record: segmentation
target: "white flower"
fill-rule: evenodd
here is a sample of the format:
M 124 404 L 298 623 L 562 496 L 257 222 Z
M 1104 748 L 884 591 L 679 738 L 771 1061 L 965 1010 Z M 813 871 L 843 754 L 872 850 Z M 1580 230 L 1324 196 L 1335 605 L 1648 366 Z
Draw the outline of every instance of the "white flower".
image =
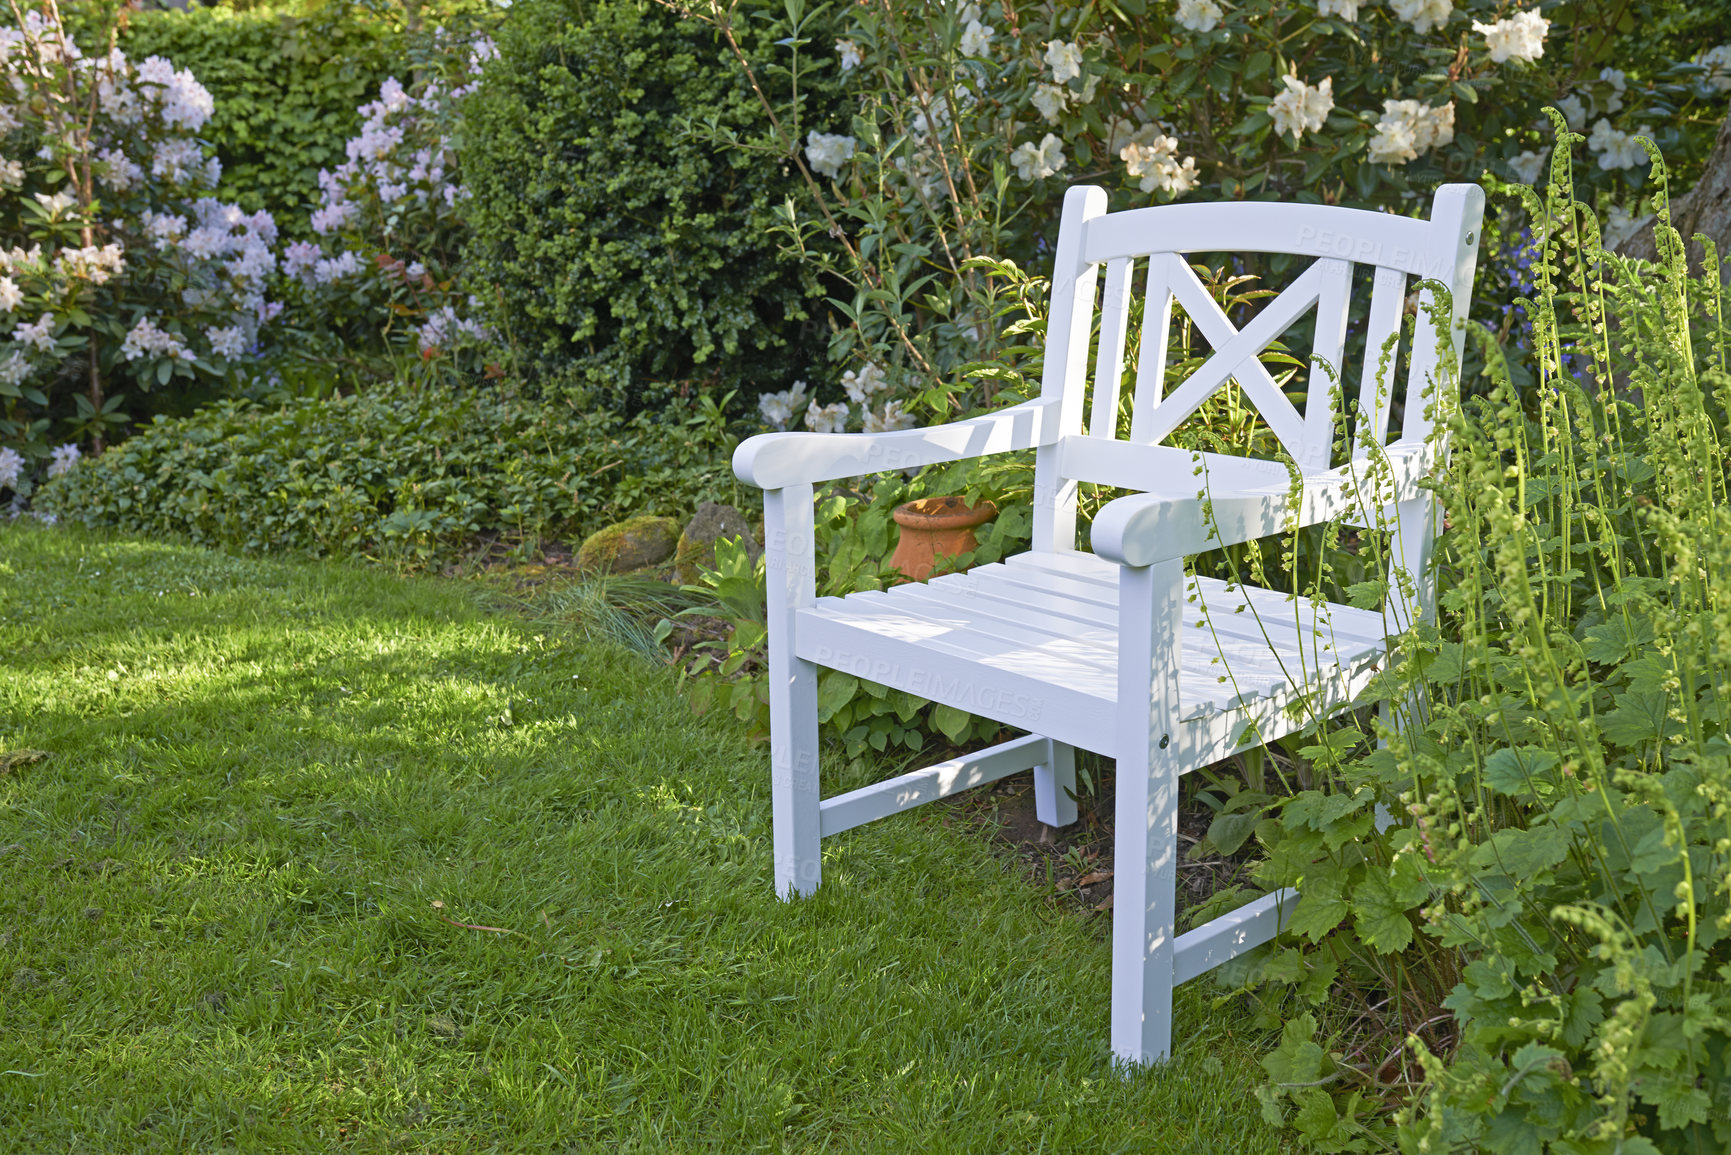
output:
M 77 197 L 69 191 L 63 190 L 52 195 L 43 194 L 39 192 L 34 194 L 34 199 L 46 209 L 51 219 L 59 219 L 63 213 L 77 203 Z
M 127 156 L 125 152 L 118 148 L 103 149 L 98 155 L 105 167 L 103 179 L 106 184 L 117 191 L 127 191 L 142 182 L 144 178 L 144 169 Z
M 1599 153 L 1598 166 L 1605 171 L 1635 168 L 1648 162 L 1647 153 L 1632 135 L 1613 128 L 1607 119 L 1601 117 L 1595 124 L 1586 142 L 1591 151 Z M 1642 133 L 1649 131 L 1642 128 Z
M 76 444 L 67 443 L 51 450 L 51 458 L 47 473 L 49 478 L 58 477 L 68 472 L 80 461 L 81 454 Z
M 1055 134 L 1047 133 L 1038 146 L 1025 142 L 1014 150 L 1010 159 L 1022 180 L 1029 181 L 1052 176 L 1065 167 L 1067 160 L 1063 151 L 1063 143 Z
M 804 421 L 809 430 L 820 433 L 841 433 L 845 431 L 849 408 L 846 402 L 838 402 L 828 406 L 820 406 L 814 400 L 806 411 Z
M 1047 123 L 1056 123 L 1068 100 L 1067 90 L 1051 85 L 1042 83 L 1037 85 L 1031 101 Z
M 1390 0 L 1390 5 L 1396 16 L 1411 23 L 1415 31 L 1422 35 L 1446 24 L 1452 14 L 1452 0 Z
M 225 358 L 234 358 L 242 354 L 246 346 L 245 335 L 239 324 L 221 328 L 212 327 L 205 329 L 205 334 L 214 355 Z
M 1523 184 L 1536 187 L 1547 170 L 1549 159 L 1548 154 L 1529 150 L 1525 150 L 1509 161 L 1510 166 Z
M 850 400 L 863 406 L 867 406 L 874 395 L 888 387 L 889 381 L 883 369 L 874 363 L 869 363 L 857 372 L 850 370 L 843 374 L 842 385 Z
M 1055 40 L 1046 43 L 1045 62 L 1052 69 L 1054 83 L 1061 84 L 1080 75 L 1083 60 L 1081 48 L 1075 43 Z
M 122 355 L 129 361 L 148 356 L 163 356 L 191 361 L 192 356 L 184 341 L 178 334 L 158 328 L 149 317 L 142 317 L 127 334 L 122 346 Z
M 1214 29 L 1219 23 L 1223 15 L 1222 9 L 1212 0 L 1178 0 L 1175 21 L 1179 26 L 1191 31 L 1205 33 Z
M 778 431 L 786 429 L 794 414 L 802 410 L 808 402 L 806 381 L 796 380 L 789 390 L 762 395 L 759 399 L 759 409 L 765 421 Z
M 1694 62 L 1707 70 L 1703 79 L 1706 84 L 1720 92 L 1731 91 L 1731 44 L 1714 47 L 1695 58 Z
M 10 313 L 23 301 L 24 295 L 15 282 L 10 276 L 0 276 L 0 312 Z
M 11 190 L 22 186 L 25 176 L 25 172 L 21 163 L 8 159 L 0 159 L 0 189 Z
M 1133 140 L 1120 149 L 1119 154 L 1132 178 L 1140 178 L 1140 188 L 1145 193 L 1160 191 L 1180 196 L 1195 187 L 1199 180 L 1193 157 L 1186 157 L 1181 163 L 1177 158 L 1178 141 L 1174 137 L 1163 135 L 1156 129 L 1148 140 Z
M 19 322 L 13 330 L 13 339 L 20 344 L 33 348 L 44 353 L 51 353 L 55 351 L 56 345 L 54 335 L 55 319 L 52 313 L 43 313 L 35 323 Z
M 847 39 L 837 39 L 835 47 L 840 59 L 840 67 L 845 73 L 861 65 L 863 61 L 863 55 L 859 46 L 854 41 Z
M 1652 218 L 1651 214 L 1637 218 L 1620 205 L 1612 205 L 1604 227 L 1601 242 L 1604 249 L 1613 250 L 1636 234 Z
M 56 272 L 65 278 L 86 280 L 95 285 L 101 285 L 124 272 L 125 264 L 122 247 L 115 242 L 101 247 L 64 248 L 56 254 L 54 265 Z
M 1578 95 L 1571 95 L 1556 102 L 1555 106 L 1564 116 L 1570 130 L 1579 131 L 1585 127 L 1588 115 L 1588 110 Z
M 24 461 L 23 457 L 10 447 L 2 447 L 0 451 L 0 488 L 9 487 L 15 487 L 23 469 Z
M 1489 24 L 1473 21 L 1472 30 L 1483 34 L 1493 63 L 1502 63 L 1511 59 L 1529 61 L 1543 57 L 1544 43 L 1550 22 L 1543 17 L 1536 8 Z
M 960 38 L 958 50 L 965 57 L 979 58 L 986 57 L 990 51 L 990 42 L 995 35 L 995 29 L 975 19 L 968 22 Z
M 1320 16 L 1325 16 L 1335 15 L 1349 23 L 1356 23 L 1359 15 L 1360 0 L 1318 0 L 1318 12 Z
M 31 367 L 28 358 L 19 350 L 15 348 L 8 352 L 4 358 L 0 360 L 0 383 L 11 385 L 18 385 L 30 375 Z
M 809 133 L 806 149 L 806 156 L 813 169 L 820 174 L 833 180 L 840 177 L 843 165 L 854 155 L 857 142 L 853 136 L 820 133 L 814 130 Z
M 1623 107 L 1623 94 L 1626 89 L 1626 72 L 1606 67 L 1601 69 L 1599 80 L 1609 85 L 1613 91 L 1606 101 L 1603 111 L 1614 114 Z
M 865 412 L 863 419 L 863 431 L 869 433 L 895 431 L 914 427 L 917 423 L 914 415 L 903 412 L 901 401 L 892 400 L 885 403 L 881 413 Z
M 1377 132 L 1369 143 L 1368 159 L 1374 163 L 1404 164 L 1430 149 L 1444 147 L 1454 139 L 1455 106 L 1453 102 L 1439 107 L 1429 106 L 1415 100 L 1386 100 L 1384 113 L 1377 126 Z
M 1274 97 L 1269 106 L 1269 113 L 1277 132 L 1282 135 L 1291 135 L 1296 143 L 1306 131 L 1316 132 L 1323 127 L 1328 113 L 1334 106 L 1332 95 L 1332 77 L 1325 77 L 1318 86 L 1308 85 L 1293 74 L 1282 77 L 1285 90 Z

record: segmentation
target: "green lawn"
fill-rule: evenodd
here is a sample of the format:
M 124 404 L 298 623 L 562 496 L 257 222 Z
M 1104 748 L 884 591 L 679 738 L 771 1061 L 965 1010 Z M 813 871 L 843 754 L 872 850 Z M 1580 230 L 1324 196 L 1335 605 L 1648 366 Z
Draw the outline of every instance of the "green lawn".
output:
M 1063 912 L 977 837 L 944 825 L 941 805 L 846 834 L 826 846 L 825 885 L 816 899 L 783 905 L 770 894 L 767 768 L 727 718 L 692 718 L 669 675 L 620 650 L 564 644 L 512 615 L 487 612 L 469 587 L 345 566 L 250 561 L 168 544 L 17 525 L 0 531 L 0 1071 L 0 1150 L 39 1152 L 278 1150 L 580 1151 L 611 1150 L 1261 1151 L 1279 1149 L 1251 1098 L 1261 1040 L 1199 983 L 1180 993 L 1178 1058 L 1165 1068 L 1121 1079 L 1107 1061 L 1108 949 L 1103 922 Z

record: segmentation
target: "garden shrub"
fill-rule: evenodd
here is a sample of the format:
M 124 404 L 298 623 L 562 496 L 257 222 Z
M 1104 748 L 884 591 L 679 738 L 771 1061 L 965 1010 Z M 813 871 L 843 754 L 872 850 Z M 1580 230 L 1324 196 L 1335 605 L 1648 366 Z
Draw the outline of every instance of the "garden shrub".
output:
M 248 552 L 292 552 L 315 556 L 369 555 L 412 566 L 442 563 L 494 541 L 523 552 L 548 543 L 569 542 L 625 514 L 642 511 L 681 516 L 703 499 L 738 500 L 726 463 L 733 444 L 715 404 L 686 405 L 675 413 L 623 422 L 604 413 L 574 413 L 476 390 L 456 392 L 387 385 L 348 397 L 296 399 L 276 408 L 225 400 L 187 418 L 159 419 L 98 458 L 82 462 L 41 488 L 37 510 L 70 520 Z
M 1660 266 L 1632 265 L 1602 252 L 1597 218 L 1572 195 L 1565 133 L 1544 196 L 1525 191 L 1537 248 L 1530 316 L 1533 385 L 1516 386 L 1493 345 L 1485 352 L 1492 388 L 1451 416 L 1452 461 L 1435 483 L 1450 520 L 1441 567 L 1441 622 L 1404 636 L 1397 663 L 1371 697 L 1401 703 L 1399 732 L 1344 723 L 1291 742 L 1307 780 L 1261 795 L 1221 785 L 1222 822 L 1266 851 L 1255 877 L 1263 887 L 1296 886 L 1302 895 L 1283 939 L 1223 968 L 1223 979 L 1259 986 L 1270 1026 L 1284 1024 L 1262 1095 L 1268 1117 L 1287 1120 L 1322 1150 L 1641 1152 L 1725 1151 L 1731 1144 L 1731 474 L 1724 441 L 1731 407 L 1731 345 L 1715 256 L 1701 280 L 1688 279 L 1680 236 L 1662 226 Z M 1663 171 L 1654 207 L 1664 221 Z M 1379 830 L 1377 807 L 1398 820 Z
M 0 128 L 10 159 L 0 158 L 0 312 L 10 336 L 0 343 L 0 447 L 37 464 L 53 455 L 57 471 L 83 442 L 100 448 L 106 432 L 129 419 L 121 404 L 145 411 L 185 405 L 226 388 L 278 309 L 265 297 L 275 265 L 276 222 L 268 212 L 247 213 L 214 197 L 221 169 L 200 135 L 212 112 L 213 98 L 191 73 L 157 56 L 134 61 L 117 49 L 97 55 L 82 52 L 52 13 L 25 12 L 21 29 L 5 29 L 6 51 L 0 63 Z M 26 495 L 35 469 L 18 467 L 0 487 Z
M 724 392 L 741 385 L 745 396 L 784 385 L 822 359 L 827 340 L 816 299 L 822 291 L 813 270 L 781 258 L 768 226 L 786 200 L 803 195 L 798 177 L 782 158 L 722 152 L 685 133 L 687 119 L 711 123 L 720 131 L 754 132 L 762 111 L 713 31 L 648 0 L 520 0 L 498 36 L 499 57 L 470 106 L 464 163 L 473 198 L 467 277 L 492 311 L 493 326 L 519 353 L 521 371 L 532 388 L 598 390 L 607 405 L 648 405 L 654 384 L 676 382 Z M 804 116 L 827 117 L 835 99 L 833 78 L 801 84 Z M 762 60 L 771 54 L 767 31 L 746 35 L 742 50 Z
M 375 96 L 385 78 L 401 68 L 405 40 L 400 30 L 369 6 L 356 3 L 260 6 L 244 10 L 202 6 L 132 13 L 120 45 L 133 58 L 160 55 L 198 76 L 214 97 L 215 109 L 206 133 L 223 165 L 223 191 L 249 212 L 270 210 L 290 236 L 306 236 L 309 216 L 319 200 L 318 171 L 334 168 L 345 159 L 344 144 L 360 126 L 359 106 Z

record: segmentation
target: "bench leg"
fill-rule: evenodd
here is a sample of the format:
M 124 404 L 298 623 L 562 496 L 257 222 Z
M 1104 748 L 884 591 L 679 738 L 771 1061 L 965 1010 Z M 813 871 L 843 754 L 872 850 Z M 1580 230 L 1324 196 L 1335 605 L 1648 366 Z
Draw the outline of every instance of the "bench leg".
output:
M 817 666 L 787 654 L 782 662 L 770 661 L 772 684 L 770 692 L 774 884 L 777 895 L 786 898 L 814 893 L 821 879 L 821 835 L 817 703 Z
M 1033 770 L 1035 789 L 1036 815 L 1039 821 L 1051 827 L 1063 827 L 1074 823 L 1078 818 L 1075 794 L 1075 747 L 1048 739 L 1048 753 L 1044 762 L 1035 766 Z
M 1111 1013 L 1111 1044 L 1114 1054 L 1127 1065 L 1163 1061 L 1170 1053 L 1175 940 L 1175 903 L 1180 737 L 1166 730 L 1178 716 L 1178 630 L 1183 608 L 1183 563 L 1171 562 L 1143 568 L 1124 567 L 1120 573 L 1120 648 Z
M 794 629 L 796 613 L 814 599 L 813 490 L 809 485 L 766 491 L 765 500 L 769 704 L 770 710 L 774 884 L 777 895 L 785 899 L 814 893 L 821 879 L 821 836 L 817 695 L 818 667 L 795 656 Z

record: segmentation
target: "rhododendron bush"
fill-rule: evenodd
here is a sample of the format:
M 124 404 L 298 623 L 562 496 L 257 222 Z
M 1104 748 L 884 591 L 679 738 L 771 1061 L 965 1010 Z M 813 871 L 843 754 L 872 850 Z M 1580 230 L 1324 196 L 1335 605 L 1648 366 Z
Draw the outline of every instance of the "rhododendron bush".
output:
M 939 413 L 988 400 L 992 389 L 969 384 L 968 373 L 1015 377 L 1000 354 L 1024 335 L 1002 331 L 1000 292 L 1027 291 L 1024 269 L 1044 269 L 1063 191 L 1077 182 L 1106 185 L 1115 209 L 1186 199 L 1288 199 L 1419 213 L 1442 180 L 1533 181 L 1542 165 L 1543 106 L 1554 103 L 1584 133 L 1594 162 L 1582 189 L 1608 206 L 1636 203 L 1648 162 L 1634 136 L 1649 135 L 1674 156 L 1701 155 L 1723 112 L 1731 71 L 1710 20 L 1648 6 L 1559 5 L 1541 0 L 1246 0 L 969 2 L 865 3 L 846 6 L 838 38 L 799 0 L 735 3 L 713 0 L 694 9 L 729 42 L 762 21 L 781 26 L 787 70 L 797 76 L 840 72 L 858 101 L 850 119 L 812 122 L 792 103 L 764 106 L 771 128 L 756 139 L 714 134 L 723 146 L 779 152 L 807 176 L 819 210 L 785 214 L 788 246 L 854 288 L 831 354 L 848 363 L 878 367 L 890 380 L 889 394 Z M 833 404 L 799 395 L 817 425 L 836 428 Z M 791 392 L 765 400 L 772 424 L 795 399 Z M 740 55 L 737 65 L 759 91 L 762 70 Z
M 483 65 L 494 53 L 490 40 L 441 36 L 421 79 L 410 86 L 388 77 L 375 100 L 361 106 L 361 131 L 347 142 L 345 162 L 319 174 L 322 200 L 310 217 L 314 240 L 292 242 L 284 248 L 282 265 L 290 281 L 291 318 L 302 339 L 296 347 L 303 357 L 337 364 L 370 363 L 374 374 L 399 375 L 415 365 L 444 370 L 460 364 L 473 369 L 491 335 L 477 318 L 479 306 L 459 284 L 459 256 L 468 231 L 461 210 L 470 193 L 461 180 L 453 139 L 460 101 L 472 90 Z
M 124 421 L 127 397 L 170 390 L 195 398 L 228 379 L 281 307 L 268 298 L 277 228 L 269 212 L 247 214 L 213 196 L 221 171 L 198 134 L 213 111 L 211 97 L 192 75 L 155 56 L 134 62 L 117 49 L 87 54 L 71 41 L 51 0 L 39 11 L 12 7 L 13 22 L 0 35 L 0 328 L 0 441 L 12 455 L 0 473 L 0 490 L 26 491 L 35 465 L 49 462 L 63 471 L 77 453 L 51 447 L 85 442 L 100 447 L 105 429 Z

